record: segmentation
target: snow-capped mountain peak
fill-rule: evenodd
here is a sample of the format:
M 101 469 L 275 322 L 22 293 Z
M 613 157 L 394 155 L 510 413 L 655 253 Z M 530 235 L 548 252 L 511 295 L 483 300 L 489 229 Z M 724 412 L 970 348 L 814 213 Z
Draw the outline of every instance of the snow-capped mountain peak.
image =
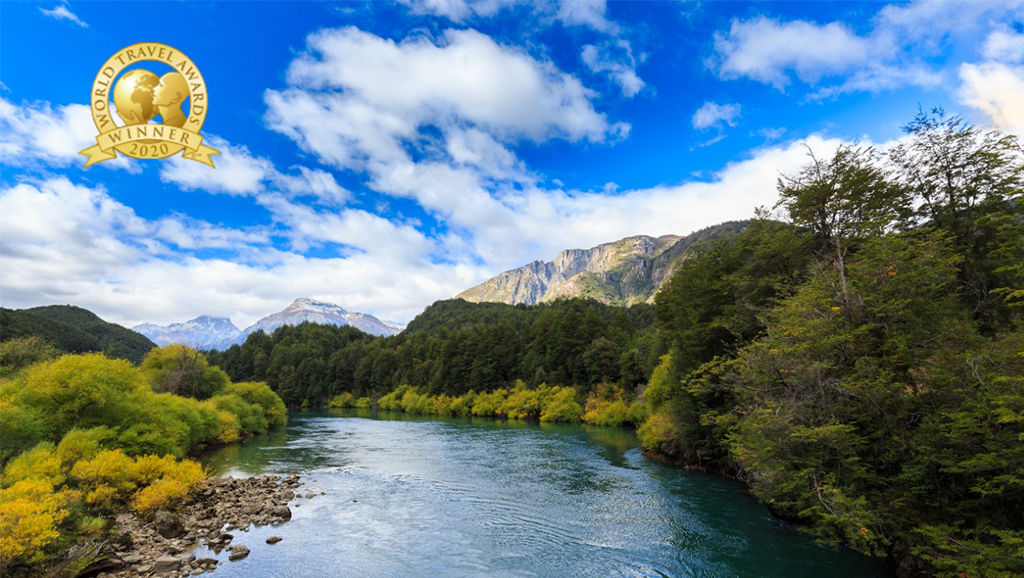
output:
M 209 349 L 225 341 L 233 339 L 238 336 L 241 332 L 228 318 L 203 315 L 182 323 L 175 323 L 165 326 L 149 323 L 144 323 L 136 326 L 132 329 L 144 335 L 160 346 L 177 343 L 200 349 Z
M 347 310 L 336 304 L 309 298 L 299 298 L 279 312 L 267 316 L 241 331 L 227 318 L 204 315 L 188 321 L 164 326 L 148 323 L 137 325 L 133 329 L 149 338 L 159 345 L 178 343 L 201 349 L 224 349 L 234 344 L 241 344 L 253 332 L 261 330 L 269 334 L 283 325 L 296 325 L 306 322 L 337 326 L 348 325 L 372 335 L 385 336 L 395 335 L 406 328 L 403 324 L 382 321 L 371 315 Z

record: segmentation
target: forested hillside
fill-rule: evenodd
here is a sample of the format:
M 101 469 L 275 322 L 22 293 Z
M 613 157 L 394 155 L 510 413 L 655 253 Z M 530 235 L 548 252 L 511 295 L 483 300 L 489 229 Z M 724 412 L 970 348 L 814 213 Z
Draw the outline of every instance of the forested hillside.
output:
M 0 342 L 18 338 L 36 336 L 51 344 L 63 352 L 74 353 L 100 352 L 112 357 L 124 359 L 139 363 L 148 351 L 157 346 L 152 341 L 140 334 L 116 324 L 106 322 L 88 310 L 70 305 L 56 305 L 19 310 L 0 308 Z
M 1008 578 L 1024 574 L 1024 154 L 1015 139 L 983 131 L 954 118 L 922 113 L 906 127 L 909 139 L 889 151 L 844 146 L 830 159 L 811 157 L 805 170 L 779 179 L 778 222 L 765 213 L 738 234 L 698 244 L 657 296 L 655 305 L 620 309 L 578 299 L 531 307 L 451 302 L 436 303 L 397 337 L 376 340 L 353 330 L 304 326 L 253 336 L 241 347 L 211 355 L 235 379 L 266 379 L 289 404 L 360 403 L 424 413 L 464 413 L 468 398 L 473 415 L 513 415 L 523 396 L 555 386 L 573 387 L 576 404 L 621 403 L 620 418 L 598 423 L 636 422 L 645 450 L 675 464 L 734 473 L 777 514 L 802 523 L 823 541 L 890 558 L 901 576 L 983 577 Z M 560 417 L 580 420 L 582 412 L 570 411 Z
M 655 341 L 653 307 L 640 304 L 627 309 L 585 300 L 569 300 L 527 307 L 491 303 L 473 304 L 458 300 L 436 302 L 410 324 L 404 333 L 389 338 L 373 338 L 353 328 L 309 324 L 279 328 L 271 337 L 259 332 L 250 336 L 243 346 L 210 353 L 210 360 L 233 376 L 251 375 L 267 381 L 289 405 L 323 406 L 342 392 L 377 398 L 404 384 L 416 385 L 426 393 L 454 395 L 505 388 L 518 379 L 533 385 L 546 383 L 574 385 L 584 394 L 601 381 L 622 382 L 632 389 L 645 382 L 661 351 Z

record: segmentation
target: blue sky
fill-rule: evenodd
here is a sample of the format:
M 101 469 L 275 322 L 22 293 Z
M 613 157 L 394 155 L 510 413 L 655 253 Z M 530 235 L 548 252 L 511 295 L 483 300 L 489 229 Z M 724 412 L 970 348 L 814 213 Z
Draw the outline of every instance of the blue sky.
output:
M 774 204 L 777 175 L 797 170 L 806 159 L 806 146 L 827 155 L 842 143 L 891 144 L 919 107 L 939 107 L 986 127 L 1024 134 L 1024 2 L 620 2 L 537 0 L 406 0 L 399 2 L 134 2 L 4 2 L 0 18 L 0 302 L 8 308 L 72 302 L 122 324 L 179 322 L 202 314 L 228 316 L 241 327 L 302 297 L 318 298 L 386 319 L 408 321 L 426 306 L 515 266 L 632 235 L 684 234 Z M 78 151 L 96 142 L 87 104 L 91 82 L 104 61 L 123 46 L 143 41 L 167 43 L 188 55 L 203 72 L 210 95 L 210 111 L 202 132 L 220 154 L 216 170 L 182 159 L 109 161 L 86 169 Z

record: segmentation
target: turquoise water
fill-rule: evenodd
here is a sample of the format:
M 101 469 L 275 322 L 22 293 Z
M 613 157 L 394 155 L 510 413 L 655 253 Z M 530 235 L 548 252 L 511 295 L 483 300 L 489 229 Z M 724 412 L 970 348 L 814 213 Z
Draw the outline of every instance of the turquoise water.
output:
M 219 472 L 235 476 L 296 473 L 303 477 L 302 495 L 315 490 L 317 497 L 293 501 L 291 523 L 236 533 L 234 543 L 247 545 L 253 552 L 243 561 L 223 563 L 211 576 L 223 578 L 320 577 L 706 577 L 851 578 L 888 577 L 881 563 L 847 551 L 836 551 L 815 544 L 809 537 L 771 516 L 740 484 L 717 476 L 669 468 L 641 456 L 635 434 L 627 429 L 511 422 L 488 419 L 430 419 L 347 410 L 292 413 L 287 428 L 237 445 L 221 448 L 204 459 Z M 267 545 L 264 540 L 273 534 L 284 538 L 278 545 Z

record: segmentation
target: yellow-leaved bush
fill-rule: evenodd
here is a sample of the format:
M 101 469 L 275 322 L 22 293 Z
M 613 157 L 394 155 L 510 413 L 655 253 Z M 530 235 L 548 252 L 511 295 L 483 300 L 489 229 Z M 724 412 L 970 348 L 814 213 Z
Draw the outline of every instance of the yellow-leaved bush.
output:
M 189 449 L 209 442 L 232 442 L 286 422 L 286 409 L 279 397 L 262 382 L 231 383 L 219 369 L 207 365 L 203 354 L 178 346 L 168 351 L 153 350 L 143 369 L 99 354 L 68 355 L 27 366 L 0 384 L 0 428 L 4 433 L 0 464 L 6 464 L 0 477 L 0 576 L 13 564 L 35 565 L 69 547 L 78 536 L 95 535 L 106 523 L 96 516 L 131 509 L 145 515 L 185 502 L 206 478 L 202 468 L 196 461 L 179 460 Z M 202 371 L 179 383 L 173 380 L 176 364 L 195 362 Z M 187 398 L 169 392 L 196 394 Z
M 14 562 L 34 563 L 39 561 L 45 556 L 46 548 L 61 536 L 57 526 L 68 516 L 68 504 L 76 498 L 73 491 L 56 491 L 52 484 L 42 479 L 24 479 L 0 490 L 0 573 Z
M 578 402 L 574 388 L 542 384 L 531 390 L 522 380 L 517 380 L 512 390 L 500 389 L 480 393 L 472 391 L 460 396 L 434 395 L 423 393 L 408 385 L 402 385 L 377 399 L 376 406 L 379 410 L 402 411 L 409 414 L 431 415 L 506 417 L 516 419 L 536 419 L 553 422 L 586 422 L 583 409 Z M 374 407 L 371 398 L 356 398 L 350 393 L 346 392 L 332 398 L 329 406 L 338 408 L 351 407 L 368 409 Z M 623 419 L 616 423 L 621 424 L 636 414 L 623 404 Z

